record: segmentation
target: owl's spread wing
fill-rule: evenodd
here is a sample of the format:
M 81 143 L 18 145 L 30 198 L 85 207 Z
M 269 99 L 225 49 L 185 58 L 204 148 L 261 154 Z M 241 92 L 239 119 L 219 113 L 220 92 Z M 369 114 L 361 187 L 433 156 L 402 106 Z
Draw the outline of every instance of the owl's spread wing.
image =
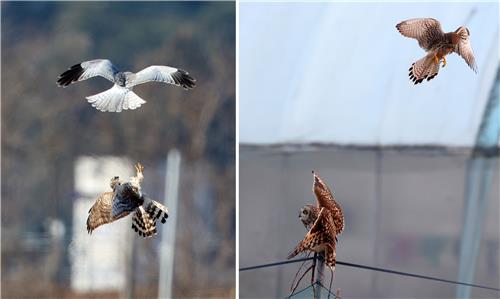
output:
M 345 225 L 344 222 L 344 216 L 341 208 L 339 204 L 335 200 L 330 190 L 327 185 L 323 182 L 321 178 L 313 172 L 314 179 L 313 186 L 313 191 L 316 197 L 318 206 L 320 208 L 324 207 L 329 210 L 332 215 L 335 222 L 338 230 L 339 235 L 343 230 Z
M 469 37 L 465 37 L 461 38 L 458 44 L 457 51 L 456 51 L 465 61 L 472 70 L 477 73 L 477 67 Z
M 74 82 L 85 80 L 96 76 L 100 76 L 105 78 L 114 83 L 114 75 L 118 73 L 118 69 L 107 59 L 97 59 L 95 60 L 87 61 L 74 65 L 66 71 L 60 75 L 57 82 L 59 86 L 64 87 Z
M 162 82 L 179 86 L 181 86 L 185 89 L 192 89 L 195 85 L 196 80 L 189 75 L 189 73 L 183 70 L 167 66 L 150 66 L 140 71 L 135 74 L 128 75 L 126 87 L 130 87 L 144 83 L 153 81 L 156 82 Z
M 89 215 L 87 219 L 87 228 L 89 235 L 95 229 L 101 225 L 112 222 L 113 218 L 111 214 L 111 210 L 114 193 L 112 192 L 105 192 L 98 197 L 96 201 L 90 209 L 89 211 Z
M 396 25 L 397 29 L 403 36 L 416 39 L 418 42 L 420 47 L 426 50 L 430 50 L 433 45 L 438 41 L 442 39 L 444 35 L 440 24 L 437 20 L 430 18 L 418 18 L 414 19 L 410 19 L 402 22 Z
M 140 195 L 136 192 L 135 188 L 128 183 L 125 183 L 117 186 L 112 204 L 112 208 L 111 213 L 112 217 L 117 218 L 115 219 L 121 218 L 136 210 L 140 204 Z
M 329 211 L 325 208 L 321 208 L 319 215 L 311 229 L 304 238 L 287 257 L 288 259 L 292 258 L 298 254 L 307 250 L 318 251 L 319 248 L 323 248 L 323 251 L 328 252 L 335 249 L 336 243 L 336 239 L 337 231 L 332 216 Z

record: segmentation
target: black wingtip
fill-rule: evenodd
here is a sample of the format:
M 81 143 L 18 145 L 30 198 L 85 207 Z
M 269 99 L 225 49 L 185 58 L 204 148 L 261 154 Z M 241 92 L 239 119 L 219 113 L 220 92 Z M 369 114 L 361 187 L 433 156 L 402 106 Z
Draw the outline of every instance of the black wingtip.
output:
M 80 78 L 84 71 L 80 64 L 76 64 L 71 67 L 60 75 L 58 81 L 57 79 L 57 83 L 60 87 L 64 87 L 67 86 L 73 82 L 76 82 Z
M 178 69 L 175 73 L 171 74 L 174 79 L 175 83 L 179 85 L 185 89 L 188 90 L 193 88 L 196 87 L 196 83 L 195 85 L 196 80 L 192 77 L 189 74 L 189 73 L 184 70 L 180 69 Z

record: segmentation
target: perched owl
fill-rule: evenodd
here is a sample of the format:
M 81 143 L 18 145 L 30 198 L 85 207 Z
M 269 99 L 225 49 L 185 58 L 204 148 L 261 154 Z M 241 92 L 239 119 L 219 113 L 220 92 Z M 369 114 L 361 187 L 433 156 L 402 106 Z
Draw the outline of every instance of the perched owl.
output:
M 313 170 L 313 188 L 312 188 L 317 200 L 317 207 L 320 208 L 326 207 L 324 208 L 331 213 L 336 229 L 337 234 L 340 234 L 344 229 L 345 225 L 343 212 L 338 202 L 336 202 L 330 190 L 326 184 L 322 181 L 320 177 L 316 175 Z
M 288 260 L 303 252 L 307 251 L 311 251 L 319 253 L 322 253 L 325 259 L 325 264 L 333 270 L 335 269 L 336 259 L 336 238 L 337 232 L 332 215 L 325 207 L 322 207 L 318 215 L 316 220 L 308 232 L 303 239 L 287 257 Z
M 427 52 L 427 55 L 413 63 L 409 70 L 409 78 L 416 84 L 420 83 L 425 79 L 428 81 L 432 79 L 438 74 L 441 61 L 443 62 L 443 67 L 447 66 L 445 56 L 454 52 L 461 56 L 469 66 L 473 70 L 477 73 L 477 67 L 470 41 L 470 30 L 462 26 L 453 32 L 446 33 L 442 31 L 439 21 L 431 18 L 418 18 L 404 21 L 396 25 L 397 29 L 403 36 L 416 39 L 421 47 Z
M 104 193 L 99 196 L 94 204 L 90 209 L 87 221 L 87 229 L 90 235 L 93 230 L 100 226 L 117 220 L 135 211 L 132 220 L 132 228 L 140 235 L 146 237 L 150 237 L 156 234 L 156 220 L 160 219 L 164 224 L 168 216 L 168 211 L 166 207 L 159 203 L 151 199 L 141 191 L 141 185 L 143 178 L 143 167 L 139 162 L 135 166 L 137 172 L 136 176 L 131 178 L 129 182 L 122 183 L 118 177 L 111 178 L 110 186 L 113 191 Z

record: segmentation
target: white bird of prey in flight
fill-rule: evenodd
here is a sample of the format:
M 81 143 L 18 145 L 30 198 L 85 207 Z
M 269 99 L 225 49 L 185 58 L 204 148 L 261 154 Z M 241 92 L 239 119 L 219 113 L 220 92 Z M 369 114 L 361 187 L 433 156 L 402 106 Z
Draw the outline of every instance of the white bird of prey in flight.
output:
M 60 75 L 57 82 L 59 86 L 65 87 L 74 82 L 81 81 L 98 76 L 104 77 L 114 83 L 113 87 L 105 91 L 98 94 L 86 97 L 89 103 L 98 110 L 105 112 L 120 112 L 123 110 L 133 110 L 147 102 L 132 91 L 134 86 L 151 81 L 167 83 L 182 87 L 187 90 L 192 89 L 195 85 L 196 80 L 183 70 L 167 66 L 150 66 L 136 73 L 119 71 L 108 59 L 96 59 L 76 64 Z

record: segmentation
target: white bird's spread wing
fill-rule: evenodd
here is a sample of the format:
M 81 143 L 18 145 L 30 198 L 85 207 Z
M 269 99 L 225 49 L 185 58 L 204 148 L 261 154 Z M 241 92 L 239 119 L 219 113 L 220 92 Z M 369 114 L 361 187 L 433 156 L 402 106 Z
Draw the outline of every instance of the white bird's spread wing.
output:
M 97 76 L 101 76 L 113 82 L 114 82 L 114 75 L 118 73 L 118 69 L 107 59 L 95 59 L 97 60 L 86 61 L 75 65 L 60 75 L 57 82 L 60 86 L 64 87 L 74 82 L 85 80 Z
M 135 93 L 128 89 L 115 84 L 112 88 L 98 94 L 92 96 L 86 97 L 88 101 L 92 106 L 101 111 L 106 112 L 120 112 L 123 110 L 133 110 L 139 107 L 147 102 L 135 94 Z
M 477 73 L 477 67 L 469 37 L 465 38 L 461 38 L 458 44 L 458 47 L 457 52 L 465 61 L 473 71 Z
M 195 79 L 190 76 L 189 77 L 189 73 L 183 70 L 167 66 L 150 66 L 134 74 L 130 74 L 127 80 L 126 87 L 130 87 L 144 83 L 153 81 L 156 82 L 162 82 L 179 86 L 181 86 L 185 89 L 190 89 L 195 87 Z

